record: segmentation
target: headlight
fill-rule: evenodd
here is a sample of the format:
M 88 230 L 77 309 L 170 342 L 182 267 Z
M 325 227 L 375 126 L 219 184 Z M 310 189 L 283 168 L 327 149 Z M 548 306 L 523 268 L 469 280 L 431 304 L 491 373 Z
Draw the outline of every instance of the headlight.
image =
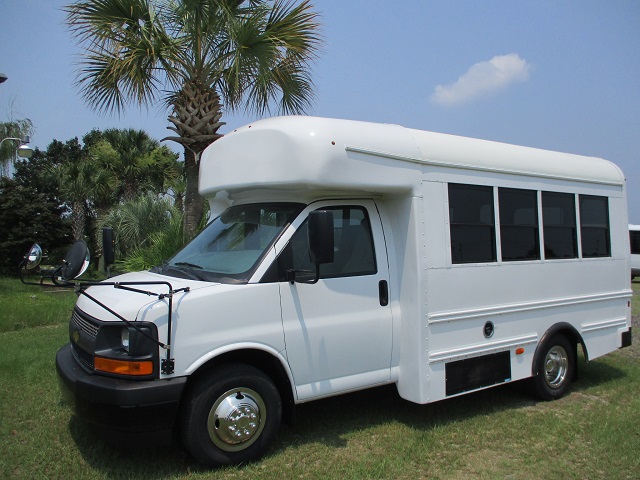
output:
M 130 335 L 129 328 L 124 326 L 121 330 L 121 344 L 123 349 L 127 352 L 129 352 L 130 339 Z
M 126 376 L 143 380 L 158 376 L 160 360 L 157 340 L 158 336 L 156 326 L 149 322 L 138 322 L 134 325 L 128 325 L 124 323 L 105 322 L 100 325 L 95 341 L 94 358 L 94 368 L 96 372 L 116 377 Z

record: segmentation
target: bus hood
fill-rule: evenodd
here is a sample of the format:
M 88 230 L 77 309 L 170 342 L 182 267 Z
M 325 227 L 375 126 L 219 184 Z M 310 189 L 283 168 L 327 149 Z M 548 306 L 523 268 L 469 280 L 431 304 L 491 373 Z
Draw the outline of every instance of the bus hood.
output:
M 160 316 L 167 316 L 168 296 L 170 291 L 181 290 L 173 295 L 173 301 L 174 309 L 190 291 L 213 287 L 221 284 L 173 277 L 143 271 L 139 272 L 129 273 L 114 277 L 86 289 L 84 293 L 79 294 L 76 307 L 85 313 L 101 321 L 120 321 L 121 319 L 99 304 L 102 304 L 128 321 L 152 321 Z M 149 312 L 157 312 L 151 316 Z

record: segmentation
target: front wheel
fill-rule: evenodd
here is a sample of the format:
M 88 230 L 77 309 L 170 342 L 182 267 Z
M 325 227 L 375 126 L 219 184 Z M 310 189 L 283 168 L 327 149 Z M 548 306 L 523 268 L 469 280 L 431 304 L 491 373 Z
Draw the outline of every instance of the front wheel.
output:
M 272 381 L 261 371 L 251 366 L 239 364 L 230 364 L 217 367 L 213 374 L 200 379 L 191 392 L 184 407 L 181 423 L 181 434 L 182 440 L 188 451 L 201 463 L 208 466 L 237 464 L 254 460 L 263 455 L 279 428 L 282 414 L 280 394 Z
M 568 390 L 574 374 L 575 368 L 575 355 L 573 346 L 569 340 L 564 335 L 558 334 L 552 337 L 542 345 L 542 349 L 538 358 L 536 368 L 537 374 L 533 379 L 535 391 L 538 397 L 544 400 L 553 400 L 561 398 Z

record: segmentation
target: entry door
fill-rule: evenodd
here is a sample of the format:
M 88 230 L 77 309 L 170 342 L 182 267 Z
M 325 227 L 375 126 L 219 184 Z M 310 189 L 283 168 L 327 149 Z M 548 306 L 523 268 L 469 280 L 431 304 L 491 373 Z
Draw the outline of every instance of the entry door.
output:
M 318 209 L 330 210 L 334 217 L 335 258 L 332 264 L 321 265 L 319 280 L 316 284 L 280 282 L 282 315 L 288 361 L 293 374 L 299 400 L 307 399 L 389 382 L 392 341 L 392 320 L 388 297 L 388 269 L 385 244 L 379 216 L 373 200 L 355 203 L 331 203 L 315 204 L 305 212 Z M 309 260 L 307 225 L 303 215 L 296 231 L 279 257 L 281 276 L 287 270 L 295 270 L 297 279 L 302 280 L 314 269 Z

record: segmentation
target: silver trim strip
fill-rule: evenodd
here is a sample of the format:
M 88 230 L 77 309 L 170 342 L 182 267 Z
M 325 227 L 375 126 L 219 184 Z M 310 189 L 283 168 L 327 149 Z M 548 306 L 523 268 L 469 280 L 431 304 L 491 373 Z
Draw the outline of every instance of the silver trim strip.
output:
M 615 300 L 629 300 L 632 295 L 631 291 L 618 292 L 592 295 L 562 298 L 551 300 L 546 300 L 534 302 L 529 302 L 499 306 L 444 312 L 429 313 L 427 317 L 429 325 L 454 321 L 506 314 L 516 313 L 535 310 L 553 308 L 564 306 L 585 304 Z
M 523 336 L 509 338 L 498 341 L 496 341 L 456 348 L 435 351 L 429 354 L 429 363 L 443 362 L 461 359 L 468 357 L 477 356 L 481 354 L 488 354 L 509 349 L 514 347 L 518 347 L 539 342 L 537 333 L 531 333 Z
M 623 317 L 620 318 L 590 323 L 582 324 L 581 327 L 581 332 L 591 332 L 615 328 L 626 327 L 627 325 L 627 319 Z

